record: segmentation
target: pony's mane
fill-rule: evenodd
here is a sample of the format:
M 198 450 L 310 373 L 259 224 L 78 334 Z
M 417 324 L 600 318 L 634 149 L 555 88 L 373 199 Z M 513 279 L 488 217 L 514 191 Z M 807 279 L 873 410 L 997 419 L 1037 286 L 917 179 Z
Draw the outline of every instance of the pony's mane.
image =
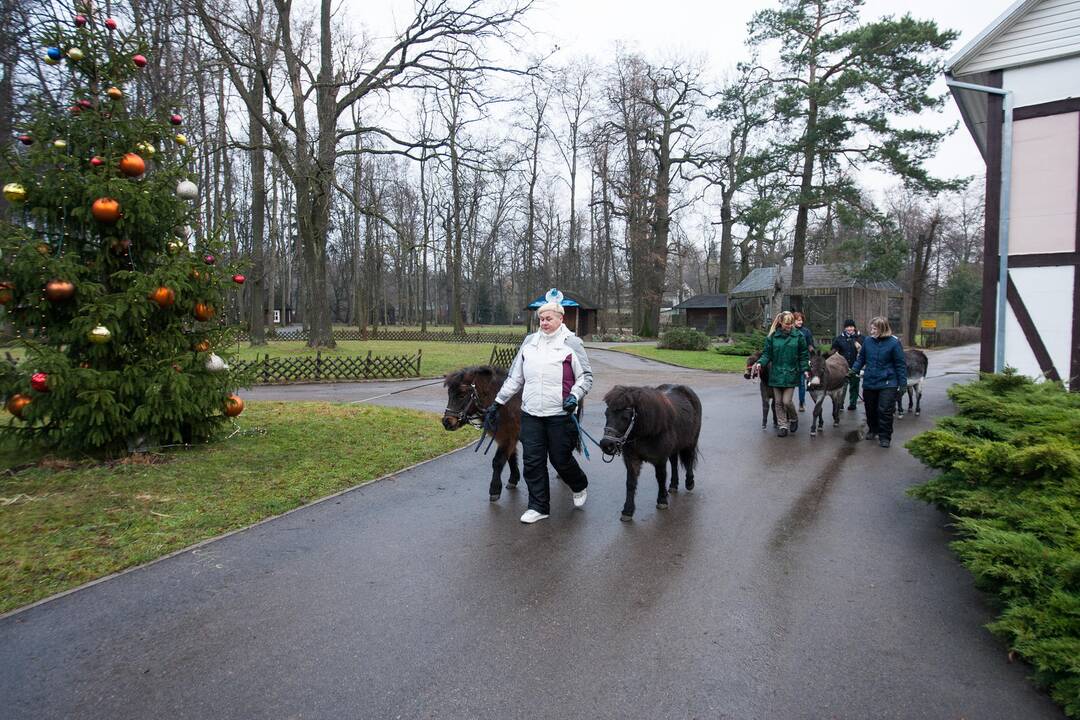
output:
M 638 431 L 646 435 L 658 434 L 671 425 L 675 418 L 675 410 L 663 391 L 656 388 L 636 386 L 623 386 L 619 385 L 612 388 L 603 398 L 609 408 L 618 409 L 632 407 L 637 411 L 636 427 Z
M 469 382 L 474 382 L 479 378 L 487 379 L 491 381 L 500 381 L 506 378 L 506 371 L 487 365 L 480 365 L 476 366 L 471 366 L 446 374 L 444 381 L 444 386 L 449 387 L 453 385 Z

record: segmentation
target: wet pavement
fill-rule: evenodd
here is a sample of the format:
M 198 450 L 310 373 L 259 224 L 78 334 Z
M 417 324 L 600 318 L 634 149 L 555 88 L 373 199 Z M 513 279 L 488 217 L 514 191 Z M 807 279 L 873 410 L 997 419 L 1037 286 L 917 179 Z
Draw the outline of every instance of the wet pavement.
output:
M 487 460 L 465 450 L 0 620 L 0 694 L 5 718 L 1055 718 L 1063 714 L 1027 681 L 1028 667 L 1008 662 L 1004 647 L 983 628 L 993 612 L 949 550 L 948 517 L 904 495 L 904 489 L 930 475 L 901 445 L 950 409 L 944 389 L 977 364 L 977 347 L 932 353 L 921 416 L 898 420 L 894 447 L 856 441 L 857 413 L 842 413 L 843 427 L 781 439 L 761 429 L 757 386 L 738 377 L 681 370 L 610 352 L 590 351 L 598 377 L 594 399 L 614 383 L 686 382 L 700 392 L 705 412 L 697 490 L 672 496 L 669 510 L 654 509 L 652 470 L 643 472 L 634 522 L 618 522 L 624 491 L 621 464 L 584 463 L 591 485 L 586 508 L 573 511 L 568 488 L 553 483 L 552 518 L 528 527 L 517 522 L 526 502 L 524 487 L 487 502 Z M 442 409 L 446 395 L 432 386 L 371 401 Z M 316 386 L 347 402 L 379 395 L 367 387 Z M 602 403 L 586 407 L 586 428 L 601 429 Z

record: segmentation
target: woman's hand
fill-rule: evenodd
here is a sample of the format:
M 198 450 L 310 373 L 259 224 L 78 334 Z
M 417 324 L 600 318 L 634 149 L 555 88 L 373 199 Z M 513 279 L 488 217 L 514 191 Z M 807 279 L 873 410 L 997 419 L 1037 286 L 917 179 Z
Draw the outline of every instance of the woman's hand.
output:
M 498 411 L 500 407 L 498 403 L 492 403 L 484 412 L 482 424 L 483 429 L 493 434 L 496 432 L 498 424 Z
M 563 410 L 568 414 L 573 414 L 577 407 L 578 403 L 577 399 L 575 395 L 571 393 L 564 401 L 563 406 Z

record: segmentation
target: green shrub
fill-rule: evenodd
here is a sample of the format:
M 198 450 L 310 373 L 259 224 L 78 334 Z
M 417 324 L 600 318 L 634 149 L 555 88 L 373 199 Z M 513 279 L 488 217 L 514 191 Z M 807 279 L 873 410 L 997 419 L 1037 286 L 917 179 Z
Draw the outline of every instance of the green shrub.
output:
M 715 348 L 718 353 L 726 355 L 732 355 L 745 357 L 762 350 L 764 346 L 766 336 L 764 332 L 756 331 L 749 333 L 736 335 L 732 337 L 732 342 L 728 344 L 723 344 L 719 345 Z
M 674 327 L 661 335 L 656 347 L 666 349 L 703 351 L 708 349 L 710 344 L 710 337 L 702 332 L 692 328 L 682 327 Z
M 948 393 L 958 407 L 958 415 L 940 420 L 936 428 L 913 438 L 906 447 L 926 464 L 943 472 L 934 479 L 909 491 L 912 496 L 936 504 L 954 516 L 960 538 L 951 545 L 975 577 L 979 587 L 997 595 L 1003 611 L 988 627 L 1035 668 L 1035 680 L 1048 688 L 1070 717 L 1080 717 L 1080 394 L 1068 393 L 1060 384 L 1038 383 L 1010 372 L 1002 375 L 984 375 L 978 382 L 954 386 Z

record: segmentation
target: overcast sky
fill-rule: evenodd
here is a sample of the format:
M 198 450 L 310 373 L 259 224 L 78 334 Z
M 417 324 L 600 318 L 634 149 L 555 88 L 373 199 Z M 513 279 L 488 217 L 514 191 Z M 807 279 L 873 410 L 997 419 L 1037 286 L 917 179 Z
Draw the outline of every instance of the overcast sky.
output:
M 747 23 L 754 12 L 777 5 L 766 0 L 551 0 L 539 0 L 525 22 L 537 33 L 530 39 L 539 54 L 557 47 L 556 61 L 584 54 L 604 63 L 614 57 L 616 43 L 623 42 L 655 60 L 688 57 L 705 57 L 710 75 L 719 77 L 749 56 L 745 45 Z M 908 13 L 919 19 L 933 19 L 940 28 L 957 29 L 961 34 L 948 55 L 955 53 L 1010 6 L 1012 0 L 867 0 L 862 15 L 864 20 Z M 372 35 L 385 35 L 410 16 L 411 0 L 388 0 L 377 5 L 368 0 L 341 0 L 344 18 L 361 21 Z M 967 130 L 962 126 L 943 144 L 940 154 L 928 165 L 932 173 L 939 176 L 981 175 L 985 167 Z M 960 122 L 960 114 L 950 99 L 943 113 L 924 118 L 922 125 L 941 128 Z M 879 176 L 863 175 L 863 183 L 878 189 L 895 182 Z M 939 81 L 937 91 L 945 92 L 944 81 Z

